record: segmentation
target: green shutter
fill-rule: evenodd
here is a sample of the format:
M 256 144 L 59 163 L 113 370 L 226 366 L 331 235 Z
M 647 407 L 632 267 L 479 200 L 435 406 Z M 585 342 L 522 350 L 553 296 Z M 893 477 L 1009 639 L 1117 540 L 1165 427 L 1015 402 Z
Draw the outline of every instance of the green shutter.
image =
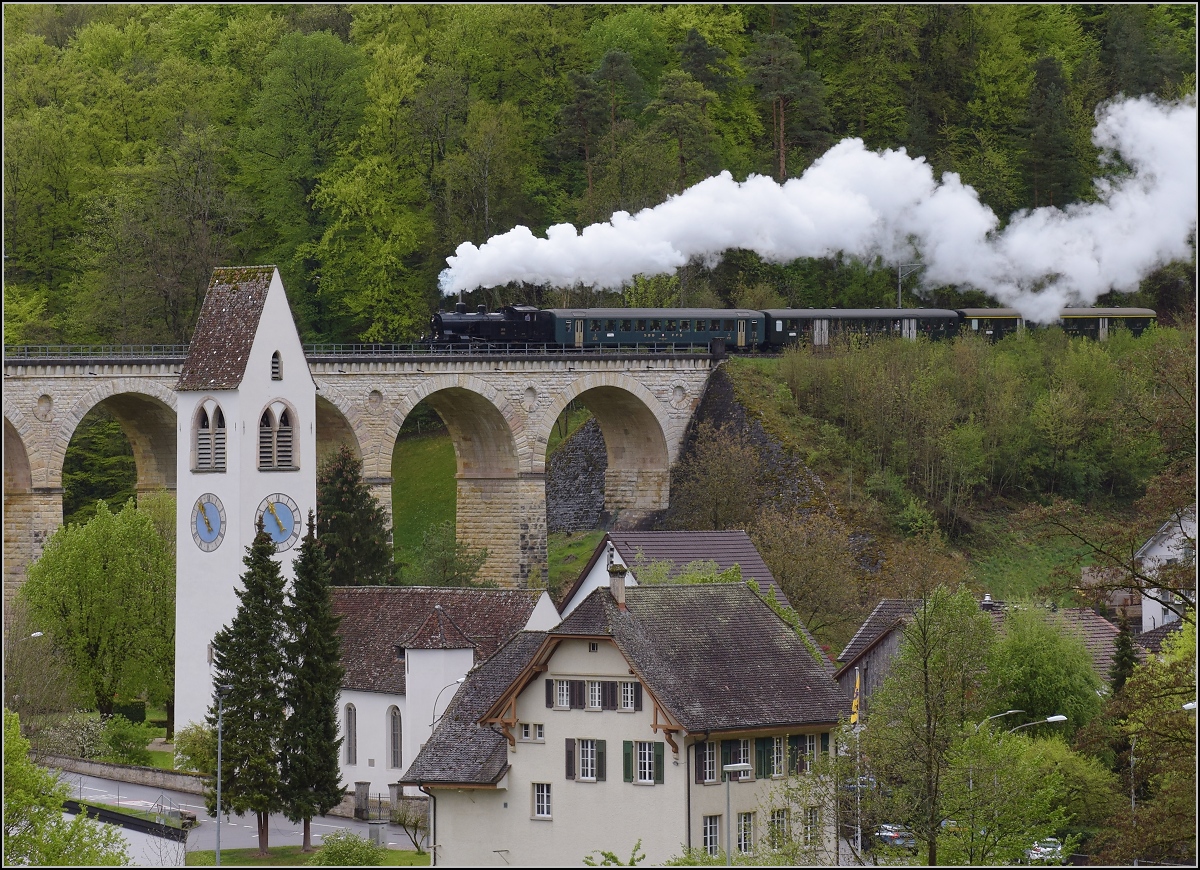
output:
M 724 771 L 724 767 L 732 763 L 732 757 L 733 741 L 727 740 L 721 740 L 721 762 L 722 766 L 721 775 L 721 781 L 726 781 L 727 775 Z
M 606 740 L 596 740 L 596 781 L 605 781 L 606 777 Z
M 755 776 L 760 779 L 767 778 L 770 774 L 768 766 L 768 758 L 769 746 L 771 738 L 764 738 L 760 737 L 755 739 Z
M 633 782 L 634 767 L 633 762 L 633 741 L 623 741 L 623 770 L 625 782 Z
M 654 780 L 655 784 L 664 784 L 665 756 L 665 743 L 660 741 L 654 743 L 653 753 L 654 775 Z

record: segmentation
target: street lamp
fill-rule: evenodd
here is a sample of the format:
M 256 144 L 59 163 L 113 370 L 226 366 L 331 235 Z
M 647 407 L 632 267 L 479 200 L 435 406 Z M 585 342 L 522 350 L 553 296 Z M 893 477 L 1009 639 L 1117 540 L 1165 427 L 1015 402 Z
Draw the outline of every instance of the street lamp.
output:
M 216 836 L 215 865 L 220 866 L 220 817 L 222 808 L 221 801 L 222 779 L 222 731 L 223 699 L 232 689 L 231 685 L 224 684 L 215 687 L 218 706 L 218 750 L 216 784 Z
M 1024 710 L 1012 709 L 986 718 L 975 726 L 975 733 L 977 733 L 982 725 L 991 720 L 1018 713 L 1024 713 Z
M 1067 716 L 1060 714 L 1055 714 L 1044 719 L 1024 724 L 1009 730 L 1008 733 L 1013 733 L 1024 728 L 1045 723 L 1057 723 L 1067 721 Z
M 731 805 L 730 788 L 731 774 L 751 771 L 752 767 L 748 762 L 723 765 L 722 769 L 725 775 L 727 804 L 726 821 L 726 846 L 727 866 L 731 866 L 732 845 L 731 824 Z
M 1197 706 L 1197 701 L 1193 700 L 1184 704 L 1182 709 L 1189 711 L 1195 711 Z
M 436 723 L 440 717 L 437 715 L 436 710 L 438 702 L 442 693 L 447 689 L 465 682 L 465 676 L 464 676 L 445 686 L 441 689 L 436 697 L 432 710 L 433 717 L 430 724 L 431 731 L 435 727 Z

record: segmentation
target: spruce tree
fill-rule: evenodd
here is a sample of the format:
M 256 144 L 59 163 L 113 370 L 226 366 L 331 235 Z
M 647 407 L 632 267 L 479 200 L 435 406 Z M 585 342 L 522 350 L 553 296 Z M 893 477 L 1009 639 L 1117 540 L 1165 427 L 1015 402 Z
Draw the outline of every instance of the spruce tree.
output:
M 340 784 L 339 749 L 343 740 L 338 736 L 337 703 L 343 676 L 337 630 L 340 619 L 332 610 L 329 564 L 314 533 L 314 517 L 310 510 L 307 532 L 300 546 L 295 566 L 295 583 L 286 612 L 288 639 L 285 645 L 286 686 L 284 695 L 288 712 L 282 746 L 281 768 L 283 811 L 293 823 L 303 822 L 303 852 L 312 852 L 310 826 L 313 815 L 324 815 L 342 801 L 345 790 Z
M 239 606 L 232 622 L 217 633 L 213 640 L 214 687 L 225 685 L 230 687 L 223 700 L 222 779 L 222 807 L 216 808 L 215 793 L 209 793 L 206 799 L 210 812 L 256 813 L 260 855 L 268 854 L 268 815 L 281 809 L 279 759 L 284 723 L 284 581 L 278 563 L 274 560 L 275 546 L 259 521 L 258 530 L 244 560 L 247 571 L 242 575 L 242 588 L 237 591 Z M 219 716 L 215 693 L 207 718 L 214 730 Z
M 338 452 L 318 469 L 317 488 L 317 534 L 329 563 L 331 584 L 335 586 L 366 585 L 386 585 L 394 582 L 393 554 L 388 542 L 388 531 L 385 512 L 371 493 L 362 476 L 362 462 L 356 459 L 347 446 L 343 445 Z
M 1122 610 L 1118 625 L 1119 630 L 1115 643 L 1114 656 L 1109 675 L 1111 688 L 1114 693 L 1119 692 L 1133 673 L 1137 662 L 1132 638 L 1133 634 L 1125 611 Z

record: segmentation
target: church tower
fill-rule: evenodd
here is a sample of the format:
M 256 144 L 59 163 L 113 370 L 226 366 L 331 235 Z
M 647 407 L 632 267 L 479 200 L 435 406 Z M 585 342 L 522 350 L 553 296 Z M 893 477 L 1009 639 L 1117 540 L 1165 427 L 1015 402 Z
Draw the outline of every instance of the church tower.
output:
M 274 541 L 284 576 L 292 581 L 295 549 L 316 499 L 315 384 L 311 377 L 278 270 L 274 266 L 215 268 L 176 389 L 178 393 L 176 662 L 174 667 L 177 727 L 203 722 L 212 698 L 212 639 L 235 616 L 244 558 L 260 517 Z

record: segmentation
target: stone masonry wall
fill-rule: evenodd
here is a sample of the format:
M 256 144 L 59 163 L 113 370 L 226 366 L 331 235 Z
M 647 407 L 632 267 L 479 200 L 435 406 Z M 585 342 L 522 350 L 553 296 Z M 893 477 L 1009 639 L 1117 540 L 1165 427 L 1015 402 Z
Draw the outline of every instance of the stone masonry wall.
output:
M 546 486 L 547 526 L 549 532 L 589 531 L 601 527 L 601 518 L 605 505 L 605 473 L 607 466 L 607 455 L 604 439 L 597 421 L 593 418 L 587 421 L 561 443 L 548 462 Z

